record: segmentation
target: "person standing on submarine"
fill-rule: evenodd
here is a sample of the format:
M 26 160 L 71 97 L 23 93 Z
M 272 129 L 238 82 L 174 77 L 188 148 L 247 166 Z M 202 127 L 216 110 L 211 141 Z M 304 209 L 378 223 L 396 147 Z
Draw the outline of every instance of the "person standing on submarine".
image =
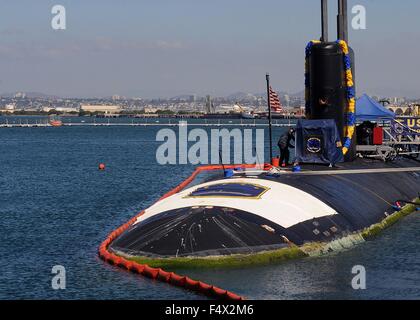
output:
M 280 160 L 279 162 L 281 167 L 287 166 L 289 165 L 290 153 L 289 148 L 295 148 L 295 146 L 291 144 L 291 140 L 295 141 L 295 130 L 292 128 L 286 132 L 282 135 L 280 137 L 278 142 L 278 146 L 280 150 Z

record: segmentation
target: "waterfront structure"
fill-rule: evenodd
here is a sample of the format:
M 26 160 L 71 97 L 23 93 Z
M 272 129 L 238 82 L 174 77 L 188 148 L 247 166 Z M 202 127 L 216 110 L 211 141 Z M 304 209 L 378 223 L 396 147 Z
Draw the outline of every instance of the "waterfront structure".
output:
M 16 109 L 16 105 L 14 104 L 6 104 L 4 108 L 0 109 L 0 112 L 3 113 L 14 113 Z
M 414 105 L 407 105 L 403 106 L 395 105 L 387 106 L 388 109 L 396 114 L 396 115 L 401 116 L 419 116 L 420 114 L 420 105 L 416 104 L 412 104 Z
M 113 114 L 119 113 L 122 111 L 120 106 L 116 105 L 81 105 L 80 110 L 84 112 L 88 112 L 92 113 L 99 112 L 97 113 Z
M 42 110 L 43 112 L 47 112 L 47 113 L 53 110 L 58 112 L 61 113 L 77 113 L 79 112 L 79 108 L 71 107 L 43 107 Z

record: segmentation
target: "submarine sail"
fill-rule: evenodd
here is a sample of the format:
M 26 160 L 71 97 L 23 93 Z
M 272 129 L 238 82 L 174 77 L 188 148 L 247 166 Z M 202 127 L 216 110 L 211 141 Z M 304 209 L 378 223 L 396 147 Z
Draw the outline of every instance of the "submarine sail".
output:
M 322 0 L 322 33 L 321 41 L 311 41 L 307 47 L 306 54 L 306 118 L 311 120 L 328 119 L 334 119 L 341 136 L 341 141 L 346 149 L 345 155 L 347 161 L 354 160 L 356 155 L 356 131 L 354 130 L 356 109 L 355 100 L 356 93 L 355 64 L 355 57 L 352 48 L 348 46 L 347 13 L 347 0 L 338 0 L 339 12 L 337 18 L 337 33 L 338 37 L 337 41 L 332 42 L 328 42 L 328 25 L 327 21 L 328 17 L 327 0 Z

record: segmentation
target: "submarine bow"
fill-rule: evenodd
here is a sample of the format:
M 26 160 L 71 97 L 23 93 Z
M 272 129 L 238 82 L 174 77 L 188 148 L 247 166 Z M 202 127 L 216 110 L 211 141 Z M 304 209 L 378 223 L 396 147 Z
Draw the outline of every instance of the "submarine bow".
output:
M 214 181 L 190 188 L 158 202 L 145 211 L 130 228 L 113 243 L 111 249 L 131 255 L 169 257 L 222 255 L 240 253 L 245 254 L 277 249 L 287 246 L 292 243 L 303 243 L 304 237 L 294 231 L 297 225 L 316 218 L 337 215 L 336 211 L 308 193 L 289 185 L 264 179 L 234 178 L 232 179 Z

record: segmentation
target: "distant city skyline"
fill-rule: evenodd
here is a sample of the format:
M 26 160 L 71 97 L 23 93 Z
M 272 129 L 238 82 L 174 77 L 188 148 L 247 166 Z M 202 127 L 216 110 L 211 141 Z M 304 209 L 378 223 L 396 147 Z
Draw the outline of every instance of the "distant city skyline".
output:
M 236 92 L 256 93 L 265 91 L 265 72 L 270 72 L 273 86 L 278 91 L 297 93 L 303 90 L 303 77 L 304 49 L 308 40 L 320 38 L 320 1 L 297 0 L 293 1 L 270 0 L 254 1 L 248 0 L 212 1 L 182 0 L 139 1 L 129 0 L 122 2 L 106 0 L 63 0 L 58 2 L 49 0 L 33 1 L 28 0 L 10 1 L 0 0 L 0 93 L 34 92 L 63 97 L 108 97 L 115 94 L 128 97 L 165 98 L 181 95 L 226 96 Z M 387 97 L 420 98 L 420 84 L 418 55 L 420 51 L 420 29 L 417 25 L 420 2 L 413 0 L 403 1 L 349 0 L 349 8 L 359 3 L 367 8 L 367 30 L 350 30 L 350 43 L 356 53 L 356 73 L 358 94 L 366 93 Z M 66 9 L 67 30 L 52 30 L 51 25 L 51 7 L 61 3 Z M 336 1 L 330 0 L 330 38 L 335 39 Z
M 259 99 L 266 99 L 266 93 L 246 92 L 236 92 L 224 95 L 208 95 L 206 94 L 200 95 L 193 93 L 180 94 L 173 96 L 147 97 L 131 96 L 126 96 L 115 94 L 109 94 L 102 96 L 61 96 L 52 94 L 48 94 L 40 92 L 31 92 L 18 91 L 14 92 L 0 93 L 0 98 L 29 99 L 50 99 L 54 100 L 61 99 L 91 99 L 95 100 L 99 99 L 110 100 L 181 100 L 189 100 L 192 96 L 196 99 L 206 99 L 207 96 L 217 99 L 227 99 L 233 101 L 236 99 L 238 101 L 245 99 L 250 95 L 254 98 Z M 405 96 L 391 96 L 371 94 L 367 93 L 370 96 L 377 99 L 399 99 L 415 101 L 420 100 L 420 98 Z M 284 100 L 286 96 L 300 98 L 304 103 L 304 91 L 296 92 L 290 92 L 275 90 L 277 92 L 281 94 L 281 102 L 287 102 L 282 100 Z M 365 94 L 360 92 L 356 95 L 359 97 Z

